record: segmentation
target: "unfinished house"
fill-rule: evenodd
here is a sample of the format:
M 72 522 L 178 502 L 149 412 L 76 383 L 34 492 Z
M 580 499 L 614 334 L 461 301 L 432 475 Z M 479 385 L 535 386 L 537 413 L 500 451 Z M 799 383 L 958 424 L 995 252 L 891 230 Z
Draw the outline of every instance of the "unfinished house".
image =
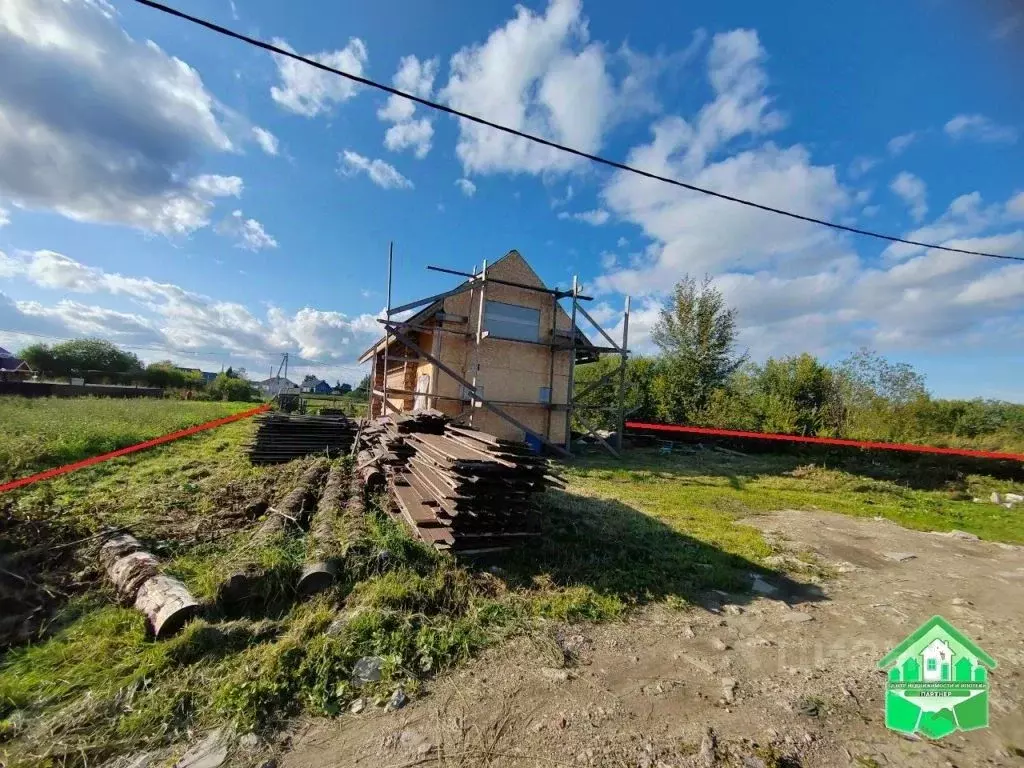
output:
M 572 297 L 575 316 L 577 291 L 549 290 L 519 252 L 513 250 L 476 274 L 436 268 L 431 269 L 469 277 L 461 285 L 443 294 L 389 310 L 388 334 L 361 355 L 360 362 L 372 361 L 371 416 L 433 408 L 499 438 L 564 446 L 568 434 L 574 364 L 595 361 L 601 352 L 624 353 L 624 348 L 595 346 L 573 323 L 573 319 L 559 304 L 559 298 Z M 391 321 L 391 314 L 417 307 L 416 313 L 401 321 Z

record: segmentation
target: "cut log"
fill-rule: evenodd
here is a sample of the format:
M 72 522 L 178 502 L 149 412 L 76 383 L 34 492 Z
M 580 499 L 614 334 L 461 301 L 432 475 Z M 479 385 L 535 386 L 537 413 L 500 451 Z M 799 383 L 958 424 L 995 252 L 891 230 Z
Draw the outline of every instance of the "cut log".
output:
M 327 589 L 333 584 L 338 572 L 337 561 L 341 554 L 338 537 L 338 515 L 348 487 L 348 474 L 342 464 L 336 464 L 331 468 L 315 514 L 312 519 L 307 537 L 306 563 L 297 585 L 300 594 L 311 595 Z
M 241 602 L 253 596 L 256 584 L 265 577 L 265 570 L 257 561 L 259 550 L 273 543 L 275 538 L 283 537 L 288 525 L 302 525 L 318 493 L 320 482 L 327 471 L 329 464 L 325 458 L 312 463 L 305 471 L 298 482 L 275 507 L 268 507 L 268 514 L 249 540 L 239 548 L 227 565 L 228 576 L 220 583 L 217 593 L 217 602 L 229 604 Z
M 135 601 L 135 608 L 144 614 L 147 618 L 156 638 L 159 639 L 173 635 L 183 627 L 185 623 L 198 613 L 200 605 L 191 595 L 185 585 L 175 578 L 163 574 L 159 574 L 143 582 Z
M 367 493 L 377 492 L 383 488 L 385 481 L 384 474 L 379 465 L 379 458 L 377 454 L 366 450 L 361 450 L 357 456 L 357 470 Z
M 159 573 L 158 562 L 154 556 L 144 551 L 140 542 L 128 533 L 121 533 L 109 539 L 101 545 L 99 552 L 100 561 L 114 585 L 120 599 L 126 603 L 132 603 L 144 582 Z
M 363 546 L 367 538 L 366 513 L 363 479 L 357 474 L 353 473 L 349 486 L 348 498 L 341 515 L 340 531 L 341 535 L 341 551 L 343 556 L 347 556 L 351 549 Z
M 99 558 L 116 589 L 120 599 L 127 603 L 134 603 L 134 607 L 146 616 L 150 628 L 157 640 L 172 635 L 199 612 L 200 605 L 178 579 L 159 573 L 159 564 L 154 556 L 143 549 L 141 543 L 129 534 L 120 534 L 111 538 L 100 547 Z

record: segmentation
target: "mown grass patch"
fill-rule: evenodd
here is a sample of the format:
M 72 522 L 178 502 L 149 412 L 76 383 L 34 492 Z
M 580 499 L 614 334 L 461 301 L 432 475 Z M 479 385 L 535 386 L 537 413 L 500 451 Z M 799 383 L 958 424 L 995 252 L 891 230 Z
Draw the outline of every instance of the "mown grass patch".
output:
M 4 396 L 0 398 L 0 422 L 5 428 L 0 444 L 0 482 L 124 447 L 174 431 L 252 408 L 252 404 L 171 400 L 102 398 L 29 398 Z
M 953 527 L 1004 540 L 1022 540 L 1007 510 L 962 500 L 970 485 L 989 482 L 979 477 L 927 490 L 896 475 L 807 465 L 795 457 L 766 455 L 737 458 L 711 451 L 664 456 L 646 450 L 627 453 L 624 463 L 593 455 L 565 468 L 569 487 L 543 497 L 537 521 L 540 535 L 522 549 L 474 562 L 443 556 L 414 542 L 403 528 L 374 507 L 367 518 L 368 543 L 353 554 L 334 590 L 304 602 L 293 591 L 304 553 L 304 535 L 293 528 L 256 551 L 245 551 L 268 573 L 262 598 L 234 611 L 216 602 L 217 586 L 260 520 L 249 510 L 254 498 L 273 503 L 292 487 L 309 462 L 273 467 L 250 467 L 240 449 L 250 427 L 238 423 L 180 443 L 90 469 L 12 495 L 6 508 L 25 524 L 79 525 L 78 536 L 110 524 L 129 526 L 208 607 L 179 636 L 156 644 L 147 637 L 141 615 L 118 605 L 92 563 L 83 560 L 76 566 L 91 573 L 85 586 L 60 605 L 39 642 L 11 650 L 0 661 L 0 753 L 8 765 L 96 764 L 115 755 L 183 742 L 197 732 L 221 723 L 270 734 L 297 712 L 340 715 L 357 695 L 383 703 L 399 685 L 413 695 L 424 680 L 514 633 L 534 632 L 544 637 L 553 623 L 622 620 L 635 606 L 654 601 L 685 608 L 713 588 L 733 591 L 741 599 L 751 571 L 760 571 L 772 548 L 756 529 L 741 522 L 749 514 L 785 508 L 830 510 L 855 515 L 882 515 L 910 527 L 940 530 Z M 352 683 L 353 664 L 367 654 L 382 658 L 382 679 L 364 688 Z
M 763 544 L 751 528 L 732 524 L 737 518 L 756 513 L 784 509 L 822 510 L 857 516 L 883 517 L 908 528 L 933 531 L 965 530 L 988 540 L 1024 543 L 1024 526 L 1020 526 L 1020 512 L 987 502 L 991 491 L 1019 489 L 1020 484 L 977 474 L 962 475 L 936 468 L 926 460 L 920 463 L 898 459 L 836 460 L 826 467 L 795 455 L 765 453 L 740 456 L 709 450 L 662 455 L 654 450 L 628 451 L 623 462 L 595 454 L 575 463 L 568 471 L 574 488 L 579 494 L 621 502 L 726 550 L 755 558 L 764 556 Z

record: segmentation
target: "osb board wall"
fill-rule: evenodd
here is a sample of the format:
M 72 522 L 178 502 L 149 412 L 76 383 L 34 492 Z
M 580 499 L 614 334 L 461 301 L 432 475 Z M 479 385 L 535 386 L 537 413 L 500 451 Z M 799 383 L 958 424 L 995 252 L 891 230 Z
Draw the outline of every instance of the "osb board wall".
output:
M 483 385 L 485 399 L 500 401 L 540 402 L 540 388 L 548 386 L 551 379 L 552 354 L 549 347 L 487 338 L 477 348 L 472 339 L 446 335 L 442 342 L 441 359 L 471 382 L 477 371 L 477 383 Z M 487 282 L 485 290 L 485 299 L 539 309 L 541 341 L 550 342 L 553 316 L 558 329 L 567 330 L 571 327 L 570 318 L 549 294 Z M 511 254 L 487 269 L 488 277 L 544 287 L 541 280 L 518 254 Z M 446 298 L 444 312 L 469 317 L 468 330 L 475 333 L 480 309 L 480 289 Z M 523 432 L 487 409 L 476 408 L 472 417 L 473 425 L 505 439 L 523 439 Z M 548 434 L 548 408 L 541 407 L 498 405 L 539 434 Z M 554 354 L 553 403 L 567 403 L 568 385 L 569 351 L 561 351 Z M 564 443 L 564 412 L 552 412 L 550 440 Z M 443 374 L 438 376 L 438 393 L 453 396 L 461 394 L 461 386 Z
M 548 434 L 549 410 L 539 404 L 540 389 L 549 385 L 554 361 L 552 401 L 556 404 L 566 404 L 568 392 L 569 351 L 552 352 L 549 347 L 487 338 L 477 347 L 473 338 L 452 333 L 409 332 L 419 344 L 468 381 L 473 382 L 474 372 L 487 400 L 539 402 L 537 406 L 498 405 L 539 434 Z M 485 299 L 539 309 L 541 341 L 550 342 L 553 318 L 557 328 L 564 331 L 571 328 L 570 316 L 547 294 L 487 282 Z M 400 373 L 389 374 L 387 386 L 413 390 L 420 374 L 431 376 L 431 393 L 450 398 L 463 396 L 463 386 L 427 361 L 409 365 L 411 375 L 403 381 Z M 480 304 L 480 289 L 475 289 L 445 298 L 442 310 L 448 314 L 469 317 L 468 324 L 446 322 L 444 327 L 476 333 Z M 488 277 L 544 287 L 543 283 L 518 253 L 513 253 L 488 267 Z M 502 438 L 522 440 L 524 436 L 520 430 L 485 408 L 473 408 L 471 424 Z M 549 439 L 561 443 L 565 438 L 565 411 L 551 411 Z M 431 406 L 451 415 L 459 414 L 465 406 L 458 401 L 434 398 Z M 389 398 L 399 408 L 412 409 L 414 399 Z

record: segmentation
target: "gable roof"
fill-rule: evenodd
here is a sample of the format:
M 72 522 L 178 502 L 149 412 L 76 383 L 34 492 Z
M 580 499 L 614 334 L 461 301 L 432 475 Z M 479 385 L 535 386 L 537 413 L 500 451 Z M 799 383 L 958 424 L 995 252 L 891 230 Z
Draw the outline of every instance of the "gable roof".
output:
M 445 298 L 470 289 L 475 284 L 476 278 L 467 278 L 454 289 L 444 293 L 442 297 L 424 307 L 403 321 L 412 324 L 421 323 L 443 309 Z M 543 281 L 522 254 L 517 249 L 512 249 L 494 262 L 487 265 L 488 273 L 507 259 L 516 258 L 526 267 L 536 280 L 539 287 L 547 287 Z M 387 333 L 359 355 L 358 362 L 364 362 L 382 346 L 388 337 Z M 595 346 L 580 329 L 578 324 L 575 328 L 578 347 Z M 560 311 L 565 311 L 559 306 Z
M 9 357 L 14 357 L 14 355 L 4 348 L 0 346 L 0 358 Z
M 9 355 L 4 356 L 0 356 L 0 370 L 10 372 L 21 370 L 30 371 L 33 369 L 22 359 Z
M 879 669 L 884 669 L 896 663 L 899 657 L 911 646 L 923 638 L 933 629 L 938 627 L 957 642 L 976 656 L 979 662 L 991 669 L 997 668 L 997 662 L 968 638 L 960 632 L 941 616 L 936 615 L 932 617 L 876 664 Z

